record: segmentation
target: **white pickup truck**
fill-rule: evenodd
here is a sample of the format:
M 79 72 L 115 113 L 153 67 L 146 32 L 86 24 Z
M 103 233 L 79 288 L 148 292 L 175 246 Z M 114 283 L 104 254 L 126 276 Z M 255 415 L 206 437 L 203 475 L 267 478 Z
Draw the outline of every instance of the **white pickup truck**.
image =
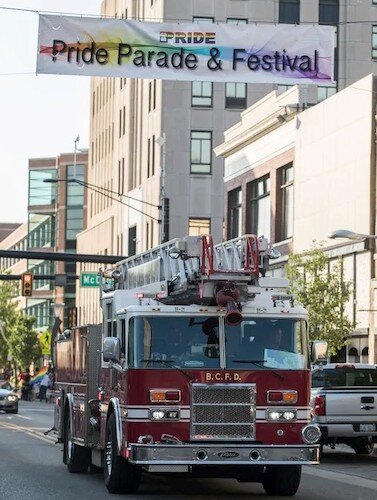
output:
M 315 368 L 312 373 L 312 390 L 311 397 L 313 422 L 319 426 L 322 432 L 321 445 L 330 445 L 333 449 L 339 442 L 350 446 L 359 454 L 371 454 L 373 450 L 373 443 L 377 443 L 377 366 L 369 364 L 337 364 L 329 364 Z

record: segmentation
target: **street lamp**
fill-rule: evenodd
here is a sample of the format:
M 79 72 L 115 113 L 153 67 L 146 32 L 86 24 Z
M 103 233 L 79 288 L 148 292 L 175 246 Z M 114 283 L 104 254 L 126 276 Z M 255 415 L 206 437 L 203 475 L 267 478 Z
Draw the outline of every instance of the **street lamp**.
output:
M 335 230 L 329 233 L 328 236 L 329 239 L 338 239 L 340 238 L 361 241 L 365 239 L 377 239 L 377 235 L 369 235 L 355 232 L 343 229 L 338 229 L 340 230 Z
M 328 238 L 333 239 L 341 238 L 356 241 L 362 241 L 368 239 L 377 240 L 377 235 L 371 235 L 360 233 L 355 232 L 343 229 L 333 231 L 328 234 Z M 370 334 L 368 339 L 369 357 L 369 362 L 374 363 L 375 351 L 375 337 L 373 325 L 373 318 L 370 322 L 372 337 Z M 372 270 L 371 278 L 374 279 L 374 275 Z M 373 308 L 365 311 L 373 312 Z

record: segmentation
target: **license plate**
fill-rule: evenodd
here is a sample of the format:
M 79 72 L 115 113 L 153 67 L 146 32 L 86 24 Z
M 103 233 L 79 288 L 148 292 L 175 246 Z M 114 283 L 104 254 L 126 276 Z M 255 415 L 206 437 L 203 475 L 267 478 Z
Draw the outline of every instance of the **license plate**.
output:
M 376 430 L 376 425 L 374 424 L 360 424 L 360 432 L 375 432 Z

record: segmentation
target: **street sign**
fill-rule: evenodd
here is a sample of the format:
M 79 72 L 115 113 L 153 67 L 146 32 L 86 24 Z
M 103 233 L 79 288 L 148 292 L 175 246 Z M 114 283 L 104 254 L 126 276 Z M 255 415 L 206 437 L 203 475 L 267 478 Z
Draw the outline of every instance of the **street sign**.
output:
M 40 343 L 42 347 L 42 355 L 50 355 L 51 351 L 51 332 L 47 331 L 44 332 L 39 334 L 38 337 Z
M 80 273 L 80 286 L 84 288 L 93 287 L 99 287 L 100 285 L 100 276 L 98 273 L 90 272 Z

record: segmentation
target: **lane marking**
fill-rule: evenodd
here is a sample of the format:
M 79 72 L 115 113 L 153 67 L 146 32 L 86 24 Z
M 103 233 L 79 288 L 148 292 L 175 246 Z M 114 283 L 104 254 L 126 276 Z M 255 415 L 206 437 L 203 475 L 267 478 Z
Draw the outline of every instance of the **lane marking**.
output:
M 6 429 L 15 431 L 22 432 L 32 437 L 36 437 L 36 438 L 48 443 L 53 444 L 55 444 L 55 438 L 42 435 L 39 433 L 30 429 L 13 424 L 10 423 L 0 422 L 0 427 Z
M 377 481 L 350 474 L 349 472 L 341 473 L 327 470 L 310 468 L 303 468 L 303 474 L 304 474 L 321 478 L 326 479 L 338 481 L 352 486 L 357 486 L 374 490 L 375 492 L 377 489 Z
M 30 417 L 25 416 L 16 414 L 16 415 L 13 416 L 13 418 L 17 417 L 22 419 L 31 420 L 33 419 Z

